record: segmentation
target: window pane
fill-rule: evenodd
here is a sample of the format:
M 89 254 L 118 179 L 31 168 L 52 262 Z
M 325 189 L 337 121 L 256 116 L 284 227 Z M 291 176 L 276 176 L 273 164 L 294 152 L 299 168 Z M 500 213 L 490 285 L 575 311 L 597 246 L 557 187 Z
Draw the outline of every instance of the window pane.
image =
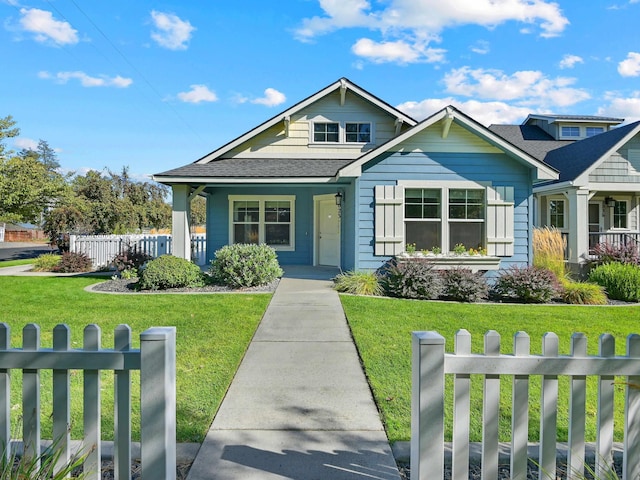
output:
M 588 137 L 596 135 L 604 132 L 604 128 L 602 127 L 586 127 L 586 136 Z
M 576 126 L 570 126 L 572 127 L 566 126 L 561 127 L 562 136 L 569 137 L 579 137 L 580 135 L 580 128 Z
M 257 244 L 259 241 L 258 224 L 234 224 L 234 243 L 244 243 Z
M 429 250 L 435 247 L 441 248 L 441 221 L 407 221 L 405 224 L 405 238 L 407 244 L 415 244 L 418 250 L 428 249 Z
M 346 142 L 352 142 L 367 143 L 371 141 L 371 127 L 369 123 L 345 123 L 346 138 Z
M 449 192 L 449 215 L 451 219 L 484 219 L 484 190 L 450 189 Z
M 266 201 L 265 204 L 265 222 L 279 223 L 286 222 L 290 222 L 290 202 L 286 201 Z
M 259 222 L 259 201 L 234 201 L 234 207 L 233 222 L 243 222 L 250 223 Z
M 452 250 L 456 244 L 463 244 L 467 249 L 472 248 L 484 248 L 484 240 L 485 236 L 484 231 L 484 223 L 476 222 L 459 222 L 449 224 L 450 240 L 449 250 Z
M 339 127 L 338 123 L 314 123 L 313 128 L 314 136 L 313 134 L 314 141 L 319 142 L 338 142 Z
M 551 200 L 549 203 L 550 218 L 549 220 L 550 226 L 558 228 L 564 228 L 564 200 Z
M 449 218 L 454 219 L 465 219 L 466 217 L 466 207 L 463 205 L 450 205 L 449 210 Z
M 407 189 L 405 192 L 405 218 L 440 218 L 440 190 L 434 189 Z
M 627 205 L 626 201 L 616 201 L 614 208 L 614 228 L 627 228 Z
M 266 224 L 265 227 L 265 243 L 268 245 L 275 245 L 277 246 L 290 245 L 290 224 Z

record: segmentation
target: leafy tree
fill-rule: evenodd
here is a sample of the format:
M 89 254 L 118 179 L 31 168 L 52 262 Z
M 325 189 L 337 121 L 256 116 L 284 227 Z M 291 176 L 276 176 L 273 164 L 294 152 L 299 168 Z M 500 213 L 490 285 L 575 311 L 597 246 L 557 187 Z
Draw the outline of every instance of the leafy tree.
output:
M 206 199 L 200 196 L 198 196 L 192 200 L 191 205 L 191 221 L 192 225 L 197 226 L 204 225 L 206 222 Z
M 0 119 L 0 158 L 2 158 L 13 153 L 12 151 L 7 151 L 4 143 L 5 139 L 14 137 L 18 136 L 20 131 L 19 128 L 15 127 L 16 123 L 10 115 Z

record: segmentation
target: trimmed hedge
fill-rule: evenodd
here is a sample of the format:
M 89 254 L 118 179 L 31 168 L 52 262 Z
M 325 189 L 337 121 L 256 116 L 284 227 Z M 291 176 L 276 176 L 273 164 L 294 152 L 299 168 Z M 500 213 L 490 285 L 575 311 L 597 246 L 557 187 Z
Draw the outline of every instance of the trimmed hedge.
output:
M 205 279 L 204 275 L 198 266 L 188 260 L 170 255 L 163 255 L 148 262 L 145 268 L 141 269 L 140 274 L 139 287 L 144 290 L 161 290 L 171 288 L 187 288 L 200 287 L 205 284 Z
M 282 276 L 283 272 L 279 265 L 275 251 L 272 247 L 264 244 L 234 244 L 225 246 L 215 252 L 215 259 L 211 262 L 210 273 L 214 282 L 234 288 L 244 288 L 268 284 Z

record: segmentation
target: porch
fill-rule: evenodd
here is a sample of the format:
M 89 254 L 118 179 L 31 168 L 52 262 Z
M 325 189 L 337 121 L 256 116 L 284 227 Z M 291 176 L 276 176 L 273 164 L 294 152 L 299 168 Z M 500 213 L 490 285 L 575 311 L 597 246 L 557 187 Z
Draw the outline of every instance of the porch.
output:
M 588 232 L 588 253 L 584 256 L 585 260 L 594 260 L 596 256 L 595 248 L 599 245 L 606 245 L 635 251 L 638 256 L 640 256 L 640 232 Z M 570 260 L 569 239 L 569 232 L 563 232 L 562 236 L 565 246 L 565 260 Z

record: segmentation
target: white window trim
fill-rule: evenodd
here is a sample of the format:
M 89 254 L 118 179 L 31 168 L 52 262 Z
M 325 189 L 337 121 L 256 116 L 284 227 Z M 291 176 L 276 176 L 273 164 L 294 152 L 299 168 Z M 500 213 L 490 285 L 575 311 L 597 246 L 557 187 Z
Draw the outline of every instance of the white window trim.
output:
M 265 222 L 264 218 L 265 208 L 265 202 L 270 201 L 289 201 L 291 206 L 290 219 L 290 245 L 284 246 L 271 245 L 277 251 L 295 251 L 295 195 L 229 195 L 228 200 L 229 216 L 228 220 L 229 224 L 229 245 L 234 244 L 234 234 L 233 207 L 235 201 L 259 201 L 259 220 L 258 224 L 259 236 L 259 244 L 265 244 Z
M 441 191 L 441 215 L 439 219 L 404 219 L 403 223 L 410 221 L 440 221 L 441 246 L 443 252 L 447 253 L 453 250 L 444 247 L 450 245 L 449 223 L 486 223 L 487 207 L 486 188 L 492 186 L 490 182 L 452 181 L 446 181 L 442 182 L 434 181 L 406 180 L 402 180 L 397 183 L 405 188 L 416 189 L 437 189 Z M 449 189 L 482 190 L 485 192 L 484 205 L 484 217 L 481 221 L 477 220 L 453 219 L 449 219 Z M 484 248 L 487 248 L 487 232 L 485 231 L 483 242 L 485 243 Z M 468 248 L 475 248 L 475 246 L 464 246 Z
M 373 145 L 375 142 L 375 122 L 368 120 L 354 120 L 350 119 L 346 120 L 331 120 L 323 118 L 319 118 L 309 121 L 309 146 L 332 147 L 360 147 L 368 145 Z M 365 124 L 370 124 L 370 142 L 346 142 L 346 123 Z M 314 140 L 314 124 L 326 124 L 329 123 L 338 123 L 338 142 L 320 142 Z

